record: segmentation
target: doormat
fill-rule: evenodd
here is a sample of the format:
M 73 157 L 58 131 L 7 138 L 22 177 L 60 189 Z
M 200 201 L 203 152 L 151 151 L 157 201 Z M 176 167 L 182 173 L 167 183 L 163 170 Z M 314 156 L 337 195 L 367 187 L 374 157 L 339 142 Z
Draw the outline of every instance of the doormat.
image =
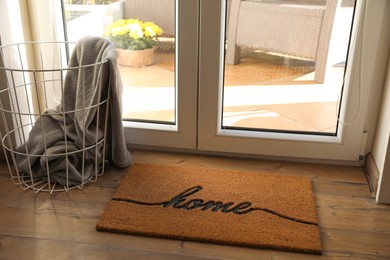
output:
M 270 174 L 206 168 L 184 167 L 148 164 L 134 164 L 112 198 L 97 224 L 97 230 L 102 231 L 193 241 L 291 251 L 317 254 L 321 253 L 320 235 L 311 184 L 311 180 L 307 177 Z

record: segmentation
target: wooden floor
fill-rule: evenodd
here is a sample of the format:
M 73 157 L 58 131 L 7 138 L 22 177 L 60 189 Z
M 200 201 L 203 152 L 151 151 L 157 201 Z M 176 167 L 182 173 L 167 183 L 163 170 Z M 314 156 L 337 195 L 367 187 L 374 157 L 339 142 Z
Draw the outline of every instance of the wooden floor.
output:
M 0 164 L 0 259 L 210 259 L 366 259 L 390 259 L 390 206 L 377 205 L 372 197 L 362 169 L 354 167 L 334 166 L 227 158 L 206 156 L 138 151 L 133 151 L 134 162 L 235 169 L 251 171 L 265 170 L 272 173 L 308 176 L 312 177 L 322 238 L 323 256 L 318 256 L 259 249 L 237 247 L 115 234 L 95 231 L 95 225 L 122 178 L 126 174 L 126 170 L 110 169 L 95 183 L 89 184 L 81 190 L 73 190 L 67 193 L 63 192 L 51 196 L 45 193 L 34 194 L 31 190 L 22 191 L 19 187 L 11 183 L 6 164 Z

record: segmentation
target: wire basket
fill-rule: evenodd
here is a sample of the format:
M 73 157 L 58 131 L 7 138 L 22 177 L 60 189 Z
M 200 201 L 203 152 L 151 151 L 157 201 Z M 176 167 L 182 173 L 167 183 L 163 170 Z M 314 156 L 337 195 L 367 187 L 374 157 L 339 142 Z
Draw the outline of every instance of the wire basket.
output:
M 52 193 L 58 191 L 67 191 L 73 188 L 82 188 L 87 183 L 95 180 L 104 173 L 106 150 L 106 137 L 109 109 L 109 86 L 102 84 L 102 68 L 108 60 L 90 64 L 84 64 L 74 67 L 68 67 L 69 54 L 75 48 L 75 43 L 63 42 L 27 42 L 29 43 L 14 44 L 0 47 L 1 60 L 0 71 L 6 79 L 6 83 L 0 85 L 0 120 L 4 125 L 5 131 L 0 135 L 12 181 L 23 189 L 31 189 L 36 192 L 43 191 Z M 93 95 L 86 90 L 94 90 Z M 74 89 L 77 84 L 77 90 Z

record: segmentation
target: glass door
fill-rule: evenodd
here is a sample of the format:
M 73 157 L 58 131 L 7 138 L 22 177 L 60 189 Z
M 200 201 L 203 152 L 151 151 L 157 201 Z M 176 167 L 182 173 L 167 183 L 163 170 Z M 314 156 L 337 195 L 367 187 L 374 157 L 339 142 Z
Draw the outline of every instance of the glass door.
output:
M 380 37 L 375 29 L 381 19 L 375 19 L 375 10 L 373 2 L 360 0 L 329 0 L 292 1 L 270 0 L 195 0 L 191 1 L 171 0 L 127 0 L 98 6 L 98 1 L 87 2 L 98 7 L 93 11 L 71 10 L 73 3 L 62 1 L 64 13 L 68 20 L 66 24 L 68 40 L 74 41 L 86 34 L 104 35 L 107 27 L 120 19 L 147 20 L 161 27 L 162 31 L 154 50 L 154 64 L 134 67 L 118 64 L 124 83 L 123 110 L 126 139 L 130 147 L 167 147 L 215 153 L 245 154 L 252 156 L 270 156 L 353 162 L 358 162 L 361 157 L 367 135 L 365 131 L 365 119 L 370 91 L 374 73 L 369 65 L 375 61 L 375 51 Z M 363 30 L 369 30 L 372 34 L 368 42 Z M 80 25 L 71 25 L 72 21 L 81 19 Z M 32 19 L 44 19 L 39 15 Z M 33 8 L 36 1 L 30 1 Z
M 341 0 L 297 1 L 214 0 L 201 2 L 200 82 L 199 149 L 203 150 L 257 155 L 295 157 L 350 161 L 358 161 L 361 147 L 365 134 L 361 122 L 361 88 L 356 77 L 360 72 L 352 64 L 360 62 L 356 57 L 360 51 L 357 42 L 359 23 L 364 1 L 349 1 Z

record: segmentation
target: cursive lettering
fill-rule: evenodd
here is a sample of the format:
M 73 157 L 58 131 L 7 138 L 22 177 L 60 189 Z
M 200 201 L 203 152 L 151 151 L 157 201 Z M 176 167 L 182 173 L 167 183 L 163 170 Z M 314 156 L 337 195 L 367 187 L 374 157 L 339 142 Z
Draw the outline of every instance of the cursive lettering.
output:
M 234 202 L 229 202 L 225 203 L 221 201 L 207 200 L 201 199 L 199 198 L 189 199 L 189 197 L 197 193 L 203 189 L 203 187 L 198 185 L 185 190 L 170 199 L 170 200 L 158 202 L 146 202 L 129 199 L 117 198 L 113 198 L 112 200 L 120 201 L 124 201 L 140 205 L 153 206 L 162 206 L 165 208 L 171 207 L 176 209 L 191 210 L 200 209 L 198 210 L 206 211 L 210 210 L 212 212 L 232 213 L 235 214 L 240 215 L 249 213 L 253 211 L 262 211 L 285 219 L 310 225 L 318 225 L 317 223 L 299 219 L 293 217 L 287 216 L 272 210 L 265 208 L 256 207 L 252 207 L 252 203 L 247 201 L 241 202 L 237 204 Z
M 214 212 L 220 211 L 223 213 L 229 213 L 231 212 L 235 214 L 245 214 L 255 209 L 251 208 L 252 203 L 248 202 L 242 202 L 234 206 L 234 202 L 224 203 L 220 201 L 212 201 L 214 200 L 205 201 L 202 199 L 192 199 L 187 201 L 187 197 L 193 195 L 203 189 L 201 186 L 195 186 L 188 189 L 177 195 L 167 202 L 163 204 L 164 209 L 171 206 L 174 208 L 179 209 L 191 210 L 199 208 L 203 211 L 210 210 Z

